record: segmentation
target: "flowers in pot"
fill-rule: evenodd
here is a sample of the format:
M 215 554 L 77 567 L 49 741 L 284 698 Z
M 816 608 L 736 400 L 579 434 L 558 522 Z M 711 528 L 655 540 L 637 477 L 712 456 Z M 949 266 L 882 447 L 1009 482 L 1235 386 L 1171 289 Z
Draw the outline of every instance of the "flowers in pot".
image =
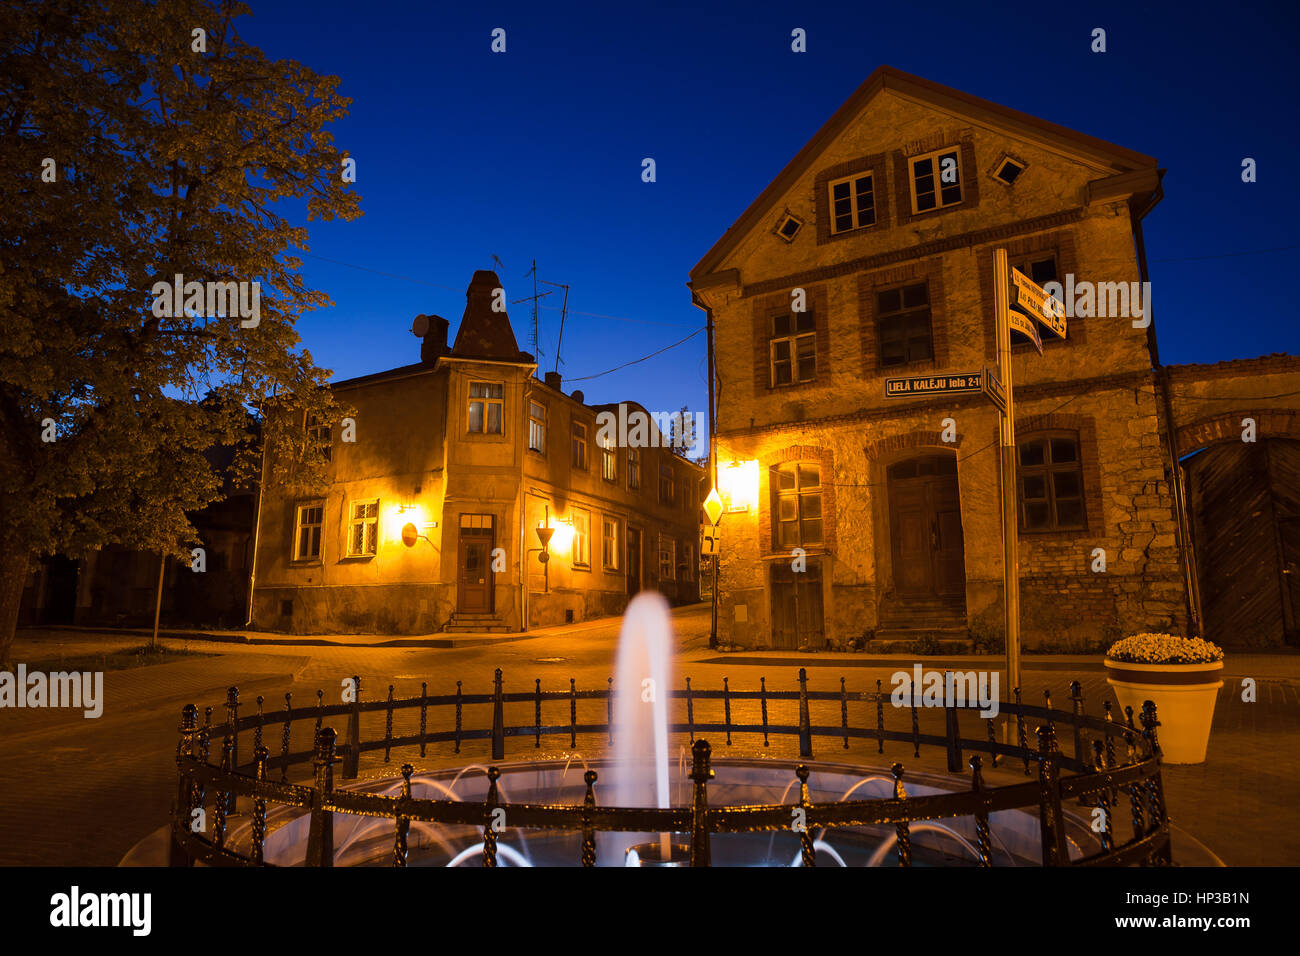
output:
M 1218 690 L 1222 687 L 1223 650 L 1211 642 L 1168 634 L 1142 633 L 1124 638 L 1109 647 L 1104 662 L 1110 684 L 1122 708 L 1132 707 L 1136 715 L 1146 700 L 1155 703 L 1159 723 L 1158 738 L 1165 763 L 1188 764 L 1204 762 Z

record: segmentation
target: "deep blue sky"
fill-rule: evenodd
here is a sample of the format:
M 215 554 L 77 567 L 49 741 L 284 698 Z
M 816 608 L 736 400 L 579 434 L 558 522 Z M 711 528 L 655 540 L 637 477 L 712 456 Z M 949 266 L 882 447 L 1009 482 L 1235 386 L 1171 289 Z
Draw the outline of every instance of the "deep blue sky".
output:
M 1296 246 L 1300 211 L 1296 175 L 1297 16 L 1290 3 L 1243 6 L 1168 4 L 855 3 L 838 5 L 746 2 L 665 7 L 656 2 L 595 5 L 287 0 L 249 0 L 254 12 L 239 29 L 266 52 L 342 77 L 341 92 L 353 99 L 349 117 L 332 128 L 337 142 L 357 159 L 363 217 L 350 223 L 312 223 L 312 254 L 422 281 L 404 281 L 308 258 L 305 279 L 337 303 L 302 320 L 300 334 L 317 363 L 347 378 L 419 360 L 409 323 L 417 313 L 438 313 L 458 324 L 470 275 L 499 255 L 508 298 L 532 294 L 525 274 L 536 257 L 540 277 L 572 286 L 560 368 L 568 383 L 661 349 L 703 324 L 684 284 L 690 268 L 875 67 L 884 63 L 1157 157 L 1166 174 L 1166 198 L 1146 220 L 1155 316 L 1165 363 L 1210 361 L 1300 349 L 1292 286 L 1300 249 L 1234 257 L 1227 254 Z M 703 335 L 637 366 L 580 384 L 591 403 L 635 398 L 653 409 L 706 408 Z M 543 300 L 541 363 L 553 368 L 560 292 Z M 529 305 L 509 311 L 522 348 L 529 349 Z M 1247 155 L 1258 160 L 1258 182 L 1243 184 L 1239 166 Z M 1091 30 L 1106 28 L 1108 52 L 1089 52 Z M 807 30 L 808 53 L 790 52 L 792 28 Z M 507 53 L 489 52 L 494 27 L 507 30 Z M 658 182 L 640 181 L 642 158 L 656 159 Z

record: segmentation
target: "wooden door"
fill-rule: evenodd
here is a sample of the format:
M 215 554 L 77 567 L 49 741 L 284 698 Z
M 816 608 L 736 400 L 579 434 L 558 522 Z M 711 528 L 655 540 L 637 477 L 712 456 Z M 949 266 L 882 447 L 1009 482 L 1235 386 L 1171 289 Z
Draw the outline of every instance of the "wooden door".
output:
M 626 586 L 629 597 L 636 595 L 641 589 L 642 543 L 642 534 L 640 529 L 628 527 L 627 537 Z
M 462 528 L 459 540 L 457 609 L 462 614 L 485 614 L 492 612 L 492 574 L 490 557 L 493 544 L 492 532 Z
M 810 561 L 804 571 L 795 571 L 784 561 L 772 566 L 770 574 L 771 586 L 772 647 L 782 649 L 795 649 L 804 646 L 821 649 L 825 642 L 824 614 L 820 562 Z
M 964 546 L 955 458 L 951 456 L 929 456 L 892 465 L 887 474 L 895 593 L 904 598 L 957 600 L 965 597 Z

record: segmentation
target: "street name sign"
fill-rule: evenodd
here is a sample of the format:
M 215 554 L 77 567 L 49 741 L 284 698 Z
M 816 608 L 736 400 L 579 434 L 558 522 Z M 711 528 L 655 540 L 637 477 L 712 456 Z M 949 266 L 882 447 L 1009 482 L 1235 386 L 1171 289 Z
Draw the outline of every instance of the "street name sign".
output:
M 1040 355 L 1043 351 L 1041 338 L 1038 329 L 1038 324 L 1032 318 L 1014 310 L 1007 310 L 1007 321 L 1011 332 L 1018 333 L 1028 339 L 1034 346 Z
M 998 409 L 1005 416 L 1007 409 L 1007 404 L 1005 391 L 1001 383 L 992 370 L 985 366 L 983 371 L 982 384 L 982 391 Z
M 971 372 L 922 377 L 888 378 L 885 383 L 885 397 L 890 398 L 913 397 L 937 394 L 962 393 L 977 393 L 981 391 L 981 372 Z
M 1040 286 L 1016 269 L 1011 268 L 1010 306 L 1041 323 L 1060 338 L 1066 338 L 1066 326 L 1064 305 L 1059 299 L 1050 295 Z

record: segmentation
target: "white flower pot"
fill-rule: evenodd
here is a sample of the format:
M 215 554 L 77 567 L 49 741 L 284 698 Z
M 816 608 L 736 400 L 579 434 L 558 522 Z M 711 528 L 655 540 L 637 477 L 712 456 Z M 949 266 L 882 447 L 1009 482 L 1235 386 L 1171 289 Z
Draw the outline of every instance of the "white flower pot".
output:
M 1172 764 L 1191 764 L 1204 762 L 1218 691 L 1224 683 L 1218 678 L 1224 661 L 1192 664 L 1159 664 L 1122 662 L 1106 659 L 1104 663 L 1108 673 L 1107 681 L 1113 689 L 1122 709 L 1132 706 L 1135 726 L 1141 727 L 1139 718 L 1144 702 L 1150 699 L 1155 705 L 1158 722 L 1157 735 L 1164 762 Z

